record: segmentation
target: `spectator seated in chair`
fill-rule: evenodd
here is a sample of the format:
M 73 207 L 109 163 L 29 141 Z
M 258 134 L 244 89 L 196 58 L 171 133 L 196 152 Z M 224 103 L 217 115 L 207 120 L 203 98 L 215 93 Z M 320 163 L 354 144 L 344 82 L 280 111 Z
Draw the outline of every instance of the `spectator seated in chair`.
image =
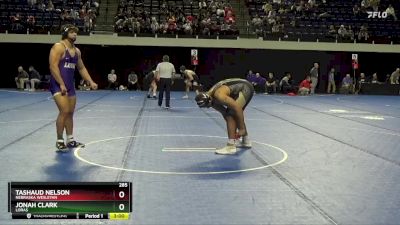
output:
M 138 83 L 138 78 L 137 74 L 133 71 L 128 75 L 128 84 L 127 86 L 128 90 L 140 90 L 140 87 Z
M 90 89 L 90 84 L 89 82 L 84 80 L 85 79 L 81 79 L 80 82 L 80 84 L 78 86 L 79 90 L 85 91 L 89 91 Z
M 37 70 L 32 66 L 30 66 L 28 72 L 29 70 L 29 81 L 25 81 L 27 87 L 30 86 L 30 91 L 35 91 L 37 85 L 38 86 L 41 82 L 41 76 Z
M 366 77 L 364 73 L 360 73 L 360 77 L 358 81 L 357 82 L 355 89 L 355 93 L 357 94 L 360 93 L 361 89 L 363 83 L 367 83 L 367 81 Z
M 16 78 L 15 76 L 15 79 L 16 85 L 19 90 L 24 90 L 25 82 L 29 81 L 29 74 L 24 70 L 22 66 L 19 66 L 18 69 L 18 73 Z
M 270 94 L 275 93 L 276 93 L 277 86 L 276 81 L 274 77 L 274 74 L 271 72 L 270 72 L 266 81 L 266 93 Z
M 264 77 L 260 76 L 260 73 L 256 73 L 254 78 L 252 82 L 251 82 L 253 86 L 256 93 L 264 93 L 265 91 L 266 79 Z
M 371 83 L 374 84 L 380 84 L 382 83 L 378 80 L 378 76 L 377 73 L 374 73 L 372 76 Z
M 353 80 L 350 75 L 351 74 L 345 74 L 347 75 L 343 78 L 342 83 L 342 84 L 340 92 L 342 94 L 352 94 L 354 91 Z
M 108 75 L 108 89 L 112 89 L 117 90 L 119 87 L 117 79 L 117 74 L 116 76 L 115 71 L 113 68 L 110 73 Z
M 295 88 L 292 84 L 291 78 L 291 74 L 288 72 L 286 72 L 284 77 L 281 80 L 279 85 L 282 93 L 285 94 L 292 92 L 294 92 Z
M 298 93 L 300 95 L 308 95 L 310 94 L 311 86 L 311 78 L 310 76 L 306 76 L 306 79 L 305 79 L 300 83 Z
M 39 85 L 38 85 L 40 89 L 43 89 L 48 90 L 50 85 L 50 79 L 52 75 L 43 75 L 41 81 Z

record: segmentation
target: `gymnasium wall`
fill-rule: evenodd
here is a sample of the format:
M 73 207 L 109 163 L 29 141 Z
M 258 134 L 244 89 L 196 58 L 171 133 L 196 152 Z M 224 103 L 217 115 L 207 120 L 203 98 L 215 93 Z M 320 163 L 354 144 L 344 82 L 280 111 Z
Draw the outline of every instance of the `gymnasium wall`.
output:
M 319 89 L 324 91 L 327 72 L 331 66 L 335 67 L 338 72 L 338 81 L 346 73 L 351 72 L 351 54 L 355 53 L 359 54 L 360 71 L 365 72 L 369 77 L 374 72 L 378 72 L 380 79 L 384 81 L 386 74 L 393 72 L 395 68 L 400 66 L 400 53 L 351 52 L 303 50 L 280 50 L 258 49 L 222 48 L 176 47 L 143 46 L 97 45 L 79 44 L 85 64 L 92 76 L 103 88 L 106 84 L 106 77 L 112 67 L 125 82 L 128 73 L 133 68 L 139 75 L 155 67 L 157 63 L 161 61 L 162 56 L 167 53 L 178 71 L 180 65 L 190 65 L 190 50 L 194 48 L 198 49 L 199 64 L 196 68 L 189 66 L 199 74 L 202 81 L 208 86 L 222 79 L 230 77 L 244 77 L 249 68 L 266 76 L 268 72 L 274 72 L 277 78 L 282 77 L 284 72 L 291 72 L 295 80 L 300 82 L 312 66 L 313 62 L 319 62 L 321 66 L 320 71 L 321 75 Z M 5 88 L 15 87 L 14 77 L 17 73 L 17 68 L 20 64 L 27 70 L 28 66 L 32 65 L 42 74 L 49 74 L 48 63 L 48 55 L 52 44 L 38 43 L 0 43 L 0 48 L 3 55 L 2 64 L 2 79 L 0 87 Z

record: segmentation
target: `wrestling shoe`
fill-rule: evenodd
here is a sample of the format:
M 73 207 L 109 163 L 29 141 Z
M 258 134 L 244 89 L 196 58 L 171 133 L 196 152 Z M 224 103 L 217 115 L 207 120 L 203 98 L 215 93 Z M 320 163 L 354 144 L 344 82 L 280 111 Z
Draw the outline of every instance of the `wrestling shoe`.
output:
M 235 145 L 226 145 L 225 147 L 218 149 L 214 152 L 217 154 L 226 155 L 229 155 L 236 154 L 237 150 Z
M 81 148 L 85 147 L 85 144 L 78 142 L 73 140 L 73 141 L 68 142 L 67 145 L 68 148 L 74 148 L 81 147 Z
M 235 145 L 237 146 L 235 147 L 244 148 L 251 148 L 252 146 L 252 142 L 249 140 L 242 141 L 244 140 L 241 141 Z
M 63 152 L 67 152 L 69 150 L 65 144 L 66 143 L 62 142 L 57 141 L 56 144 L 57 151 Z

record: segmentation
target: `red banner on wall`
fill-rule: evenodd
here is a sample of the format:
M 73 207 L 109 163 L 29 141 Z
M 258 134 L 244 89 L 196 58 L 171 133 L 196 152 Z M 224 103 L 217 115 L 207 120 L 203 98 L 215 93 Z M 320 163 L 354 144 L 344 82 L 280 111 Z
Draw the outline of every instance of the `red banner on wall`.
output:
M 354 69 L 358 69 L 359 67 L 358 58 L 358 54 L 352 54 L 352 68 Z
M 196 49 L 191 49 L 191 64 L 194 65 L 198 65 L 199 62 L 198 57 L 198 50 Z

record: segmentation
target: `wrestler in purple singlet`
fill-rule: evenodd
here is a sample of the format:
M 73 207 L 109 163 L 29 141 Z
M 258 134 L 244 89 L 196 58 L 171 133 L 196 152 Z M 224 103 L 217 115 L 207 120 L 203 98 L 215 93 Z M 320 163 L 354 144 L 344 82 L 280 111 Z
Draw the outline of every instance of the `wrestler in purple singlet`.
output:
M 67 95 L 70 96 L 74 96 L 76 95 L 75 91 L 75 87 L 74 74 L 76 65 L 78 61 L 77 51 L 74 56 L 75 57 L 71 57 L 71 56 L 67 48 L 66 47 L 64 58 L 61 59 L 59 64 L 59 68 L 61 76 L 65 84 L 67 91 Z M 56 81 L 53 76 L 52 76 L 50 80 L 50 92 L 51 92 L 53 96 L 57 93 L 61 93 L 60 85 Z

